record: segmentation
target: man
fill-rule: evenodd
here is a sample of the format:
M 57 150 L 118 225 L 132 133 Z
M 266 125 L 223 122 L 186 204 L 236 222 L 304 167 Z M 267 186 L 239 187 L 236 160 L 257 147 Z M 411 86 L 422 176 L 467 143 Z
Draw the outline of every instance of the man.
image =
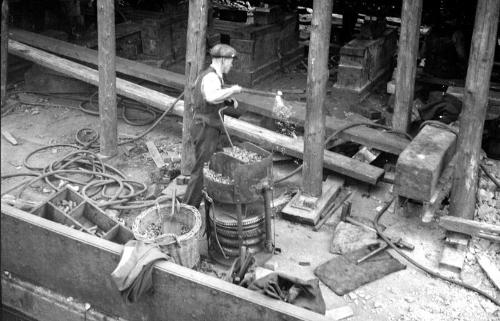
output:
M 219 116 L 218 111 L 230 102 L 237 108 L 237 102 L 231 96 L 241 92 L 241 87 L 237 85 L 232 86 L 228 88 L 224 88 L 223 74 L 228 73 L 232 67 L 233 61 L 236 57 L 236 50 L 229 45 L 221 44 L 217 44 L 210 51 L 212 62 L 209 68 L 208 68 L 199 75 L 195 83 L 195 87 L 193 97 L 193 120 L 190 132 L 192 137 L 194 137 L 195 153 L 195 163 L 191 173 L 191 177 L 184 197 L 183 202 L 198 208 L 201 202 L 202 197 L 201 193 L 203 186 L 203 169 L 204 163 L 208 162 L 213 154 L 218 150 L 219 140 L 223 126 L 222 121 Z

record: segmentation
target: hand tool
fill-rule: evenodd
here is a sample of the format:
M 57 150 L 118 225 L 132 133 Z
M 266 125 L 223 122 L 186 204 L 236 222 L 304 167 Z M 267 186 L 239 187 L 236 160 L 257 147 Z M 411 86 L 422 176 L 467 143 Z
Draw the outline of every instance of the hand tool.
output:
M 360 263 L 377 254 L 388 248 L 388 243 L 384 242 L 379 246 L 379 247 L 365 256 L 356 261 L 356 264 L 360 264 Z M 413 250 L 415 246 L 405 241 L 401 238 L 393 239 L 389 238 L 389 239 L 393 244 L 399 248 L 411 250 Z
M 350 223 L 357 226 L 364 228 L 365 230 L 377 233 L 377 231 L 373 228 L 365 224 L 358 221 L 352 217 L 350 216 L 351 212 L 352 211 L 347 211 L 349 212 L 342 212 L 340 218 L 341 221 Z M 381 224 L 378 224 L 381 226 L 382 230 L 383 231 L 384 231 L 386 227 Z
M 345 222 L 348 222 L 352 224 L 363 228 L 368 231 L 374 232 L 378 234 L 378 232 L 373 228 L 354 219 L 350 217 L 351 211 L 342 211 L 340 219 Z M 390 241 L 400 248 L 404 248 L 410 250 L 414 250 L 414 245 L 411 244 L 405 241 L 401 238 L 394 238 L 388 237 L 389 241 Z M 385 249 L 389 244 L 385 243 L 371 253 L 364 257 L 358 260 L 357 263 L 358 264 L 363 261 Z M 385 229 L 385 227 L 382 228 Z
M 332 207 L 331 207 L 324 212 L 327 213 L 323 216 L 313 228 L 314 231 L 318 231 L 321 227 L 337 210 L 343 203 L 345 207 L 349 207 L 345 209 L 350 211 L 350 202 L 347 202 L 348 198 L 350 197 L 352 193 L 348 192 L 340 201 L 336 202 L 332 202 Z M 344 212 L 344 208 L 343 207 L 342 213 Z

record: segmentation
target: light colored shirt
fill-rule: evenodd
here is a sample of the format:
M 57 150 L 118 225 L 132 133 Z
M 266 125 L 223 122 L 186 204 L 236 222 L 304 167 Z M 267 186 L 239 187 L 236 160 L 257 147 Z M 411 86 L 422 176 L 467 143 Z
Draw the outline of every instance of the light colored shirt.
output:
M 223 82 L 220 80 L 223 79 L 222 74 L 219 68 L 214 65 L 210 66 L 215 69 L 215 73 L 210 72 L 205 75 L 202 80 L 201 87 L 201 91 L 203 96 L 208 103 L 216 104 L 224 102 L 224 100 L 230 97 L 232 93 L 231 89 L 227 88 L 223 88 Z

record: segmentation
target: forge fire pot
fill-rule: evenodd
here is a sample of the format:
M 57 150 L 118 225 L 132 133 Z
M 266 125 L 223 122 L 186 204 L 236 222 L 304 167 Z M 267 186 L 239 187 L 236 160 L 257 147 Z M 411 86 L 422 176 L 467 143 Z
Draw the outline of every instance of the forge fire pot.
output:
M 270 188 L 272 177 L 272 157 L 270 153 L 250 143 L 242 143 L 238 148 L 238 154 L 227 150 L 213 155 L 209 163 L 205 166 L 203 170 L 205 195 L 205 205 L 207 221 L 207 234 L 209 246 L 209 253 L 214 260 L 226 266 L 231 265 L 235 258 L 240 257 L 244 246 L 248 252 L 253 254 L 272 247 L 270 216 L 271 212 L 270 203 L 270 193 L 265 194 Z M 258 154 L 250 161 L 241 159 L 239 155 L 246 152 Z

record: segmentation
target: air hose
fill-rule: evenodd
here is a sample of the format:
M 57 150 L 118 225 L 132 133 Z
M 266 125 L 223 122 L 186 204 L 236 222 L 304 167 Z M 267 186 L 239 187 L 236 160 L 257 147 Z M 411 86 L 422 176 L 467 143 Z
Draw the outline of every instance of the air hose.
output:
M 339 134 L 346 130 L 354 127 L 363 126 L 378 128 L 384 129 L 391 133 L 393 133 L 405 136 L 410 142 L 412 138 L 406 133 L 392 130 L 391 128 L 385 125 L 378 124 L 369 122 L 355 122 L 353 123 L 349 123 L 343 126 L 342 126 L 325 139 L 324 145 L 327 146 L 328 143 L 334 139 L 336 139 Z M 304 165 L 300 165 L 290 173 L 274 181 L 275 184 L 279 183 L 291 177 L 301 171 Z
M 97 203 L 98 207 L 125 210 L 138 209 L 152 206 L 168 199 L 168 197 L 162 196 L 154 200 L 132 200 L 146 192 L 147 186 L 142 183 L 126 179 L 126 175 L 112 166 L 103 162 L 96 153 L 87 149 L 97 147 L 98 134 L 92 129 L 82 128 L 77 132 L 76 139 L 78 145 L 68 144 L 55 144 L 39 148 L 28 154 L 23 161 L 24 167 L 41 173 L 24 173 L 5 175 L 0 176 L 2 180 L 14 177 L 25 176 L 36 176 L 27 182 L 23 182 L 2 193 L 4 195 L 19 188 L 18 197 L 20 197 L 25 189 L 38 181 L 43 180 L 55 191 L 60 189 L 50 181 L 54 178 L 82 186 L 81 192 L 87 197 L 91 198 L 100 193 L 100 197 L 108 200 L 102 200 Z M 76 149 L 45 167 L 37 167 L 28 162 L 38 153 L 53 148 L 71 148 Z M 159 123 L 172 109 L 183 96 L 182 92 L 152 125 L 140 135 L 120 141 L 119 145 L 135 141 L 143 137 L 155 128 Z M 88 176 L 86 180 L 77 179 L 64 176 L 66 174 Z M 119 188 L 111 194 L 106 191 L 113 185 Z M 84 141 L 82 135 L 89 136 L 90 132 L 90 139 Z
M 463 287 L 469 290 L 473 291 L 486 298 L 490 300 L 497 305 L 500 306 L 500 301 L 496 299 L 492 296 L 486 292 L 472 285 L 465 283 L 465 282 L 448 277 L 441 274 L 428 268 L 417 262 L 404 253 L 383 233 L 381 228 L 378 223 L 380 219 L 394 201 L 395 197 L 392 198 L 392 199 L 386 202 L 381 210 L 377 214 L 374 220 L 374 226 L 379 236 L 394 250 L 402 257 L 408 262 L 417 268 L 423 271 L 432 276 L 449 282 Z

